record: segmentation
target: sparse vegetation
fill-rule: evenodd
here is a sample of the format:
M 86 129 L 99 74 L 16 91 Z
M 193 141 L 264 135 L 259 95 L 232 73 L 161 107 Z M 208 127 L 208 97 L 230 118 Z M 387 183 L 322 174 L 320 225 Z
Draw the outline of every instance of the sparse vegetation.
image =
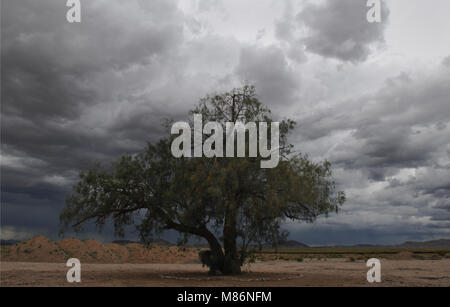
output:
M 446 257 L 445 256 L 447 253 L 447 251 L 443 250 L 442 251 L 438 251 L 437 254 L 442 257 Z
M 151 250 L 137 243 L 123 245 L 113 244 L 101 244 L 95 241 L 84 242 L 74 239 L 66 239 L 55 242 L 42 237 L 38 237 L 9 246 L 1 246 L 1 257 L 7 261 L 27 261 L 35 257 L 45 262 L 60 262 L 65 260 L 69 257 L 76 257 L 83 261 L 89 261 L 109 263 L 122 263 L 126 261 L 143 263 L 195 263 L 198 259 L 198 253 L 205 250 L 197 247 L 164 246 L 154 245 Z M 348 262 L 364 262 L 371 258 L 398 260 L 406 260 L 411 259 L 427 261 L 440 261 L 450 258 L 450 248 L 356 248 L 352 247 L 344 248 L 328 248 L 307 247 L 309 248 L 285 249 L 267 249 L 257 250 L 253 249 L 248 251 L 243 265 L 257 262 L 274 261 L 285 261 L 302 262 L 306 260 L 325 261 L 332 259 L 342 259 Z
M 365 261 L 371 258 L 378 258 L 397 259 L 398 255 L 403 255 L 403 258 L 410 258 L 422 260 L 432 259 L 434 254 L 434 260 L 438 257 L 449 257 L 450 249 L 446 248 L 437 249 L 435 248 L 399 248 L 395 247 L 366 248 L 342 247 L 336 248 L 332 247 L 328 248 L 312 248 L 288 249 L 280 249 L 276 250 L 272 249 L 264 249 L 254 254 L 257 254 L 258 259 L 265 261 L 266 260 L 283 259 L 287 258 L 291 260 L 295 260 L 299 257 L 321 260 L 328 258 L 354 258 L 354 260 L 361 260 Z

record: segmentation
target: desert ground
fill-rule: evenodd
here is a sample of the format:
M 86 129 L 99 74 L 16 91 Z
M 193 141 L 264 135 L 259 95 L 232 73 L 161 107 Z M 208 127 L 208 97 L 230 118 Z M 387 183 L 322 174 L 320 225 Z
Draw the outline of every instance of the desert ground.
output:
M 238 276 L 208 276 L 206 267 L 202 267 L 198 258 L 198 253 L 202 248 L 191 247 L 161 246 L 146 247 L 135 243 L 123 245 L 109 243 L 103 244 L 93 240 L 66 239 L 55 241 L 39 236 L 11 246 L 1 246 L 0 271 L 0 286 L 166 286 L 242 286 L 253 287 L 286 286 L 450 286 L 450 249 L 335 249 L 324 249 L 310 248 L 306 249 L 268 250 L 253 255 L 243 267 L 243 273 Z M 368 283 L 366 277 L 367 271 L 366 260 L 373 257 L 381 260 L 381 283 Z M 80 259 L 81 265 L 81 283 L 69 283 L 66 279 L 67 270 L 66 260 L 73 257 Z
M 1 286 L 235 286 L 261 287 L 276 286 L 441 286 L 450 287 L 450 259 L 434 260 L 381 260 L 381 283 L 375 284 L 368 283 L 366 279 L 367 268 L 364 261 L 348 262 L 344 259 L 319 260 L 313 259 L 307 259 L 303 262 L 287 261 L 271 261 L 254 263 L 244 268 L 244 273 L 239 276 L 208 276 L 206 269 L 198 264 L 81 264 L 81 283 L 67 283 L 66 278 L 67 268 L 64 263 L 14 262 L 1 262 Z

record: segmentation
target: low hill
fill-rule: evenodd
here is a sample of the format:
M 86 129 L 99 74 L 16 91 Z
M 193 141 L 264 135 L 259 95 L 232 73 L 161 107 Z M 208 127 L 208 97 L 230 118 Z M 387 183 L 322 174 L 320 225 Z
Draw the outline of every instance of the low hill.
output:
M 280 249 L 291 249 L 308 248 L 309 246 L 303 243 L 299 242 L 295 240 L 288 240 L 278 244 L 277 248 Z M 263 245 L 263 248 L 271 249 L 275 247 L 271 244 L 267 243 Z
M 309 246 L 303 243 L 299 242 L 295 240 L 289 240 L 284 242 L 278 247 L 283 248 L 308 248 Z
M 198 262 L 198 255 L 199 249 L 195 248 L 182 247 L 162 245 L 157 245 L 147 248 L 137 243 L 123 243 L 122 245 L 114 243 L 109 243 L 103 244 L 93 240 L 85 240 L 81 241 L 73 238 L 54 241 L 42 236 L 37 236 L 25 241 L 12 245 L 2 246 L 1 251 L 1 261 L 47 262 L 65 262 L 69 258 L 76 257 L 83 263 L 177 263 Z
M 450 239 L 441 239 L 437 240 L 433 240 L 420 242 L 421 241 L 409 241 L 405 242 L 402 244 L 398 245 L 398 247 L 407 248 L 450 248 Z
M 381 248 L 437 248 L 450 248 L 450 239 L 438 239 L 440 240 L 418 241 L 407 241 L 401 244 L 395 245 L 383 245 L 365 244 L 343 245 L 319 246 L 314 246 L 317 248 Z

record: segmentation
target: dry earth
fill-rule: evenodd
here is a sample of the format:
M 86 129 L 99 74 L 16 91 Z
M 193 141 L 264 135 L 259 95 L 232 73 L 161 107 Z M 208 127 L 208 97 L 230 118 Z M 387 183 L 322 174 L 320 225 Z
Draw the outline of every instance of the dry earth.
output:
M 64 263 L 69 258 L 73 257 L 77 258 L 83 263 L 185 263 L 198 262 L 198 253 L 199 249 L 173 246 L 154 246 L 150 248 L 146 248 L 139 244 L 134 243 L 123 245 L 110 243 L 104 244 L 94 240 L 88 240 L 82 241 L 75 239 L 65 239 L 56 241 L 52 241 L 45 237 L 41 236 L 37 236 L 27 240 L 11 246 L 1 246 L 1 261 L 28 262 L 35 262 Z
M 198 248 L 185 248 L 173 246 L 157 246 L 146 248 L 138 244 L 128 244 L 124 246 L 116 244 L 102 244 L 93 240 L 80 241 L 75 239 L 52 241 L 42 236 L 38 236 L 12 246 L 1 246 L 0 271 L 0 286 L 446 286 L 450 286 L 450 257 L 437 260 L 424 260 L 412 259 L 411 252 L 403 252 L 381 259 L 382 282 L 378 284 L 369 284 L 366 280 L 367 268 L 364 261 L 347 258 L 304 258 L 302 262 L 294 261 L 274 255 L 262 258 L 267 261 L 258 261 L 244 267 L 244 273 L 239 276 L 207 276 L 207 269 L 201 266 L 198 259 Z M 71 256 L 81 260 L 81 284 L 71 284 L 66 281 L 66 273 L 69 268 L 64 265 Z
M 382 283 L 378 284 L 369 284 L 366 280 L 366 273 L 368 269 L 363 261 L 349 262 L 344 259 L 330 259 L 323 261 L 312 259 L 307 259 L 303 262 L 283 261 L 257 262 L 245 268 L 246 272 L 239 276 L 207 276 L 206 269 L 197 264 L 81 264 L 81 284 L 71 284 L 66 281 L 66 273 L 68 269 L 64 263 L 1 262 L 0 267 L 0 278 L 1 286 L 257 286 L 402 286 L 450 286 L 450 259 L 434 260 L 381 260 Z

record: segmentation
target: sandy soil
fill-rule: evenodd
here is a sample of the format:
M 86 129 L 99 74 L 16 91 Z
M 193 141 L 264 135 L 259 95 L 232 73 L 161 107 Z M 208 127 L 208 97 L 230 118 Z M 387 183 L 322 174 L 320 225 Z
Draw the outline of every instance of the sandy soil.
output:
M 0 246 L 0 251 L 1 261 L 8 262 L 37 262 L 64 263 L 67 258 L 76 257 L 83 263 L 98 263 L 100 264 L 109 263 L 192 263 L 199 262 L 198 257 L 199 248 L 185 248 L 174 246 L 155 246 L 148 248 L 136 243 L 121 245 L 111 243 L 103 244 L 94 240 L 88 240 L 82 241 L 71 238 L 55 241 L 50 240 L 42 236 L 37 236 L 11 246 Z
M 245 273 L 239 276 L 210 276 L 206 274 L 207 270 L 198 264 L 81 264 L 81 283 L 67 283 L 66 278 L 67 268 L 64 263 L 3 262 L 0 265 L 0 278 L 1 286 L 251 286 L 419 286 L 450 286 L 450 259 L 434 260 L 393 260 L 381 259 L 381 266 L 382 282 L 378 284 L 369 284 L 366 280 L 366 274 L 368 269 L 363 261 L 349 262 L 344 259 L 327 259 L 326 261 L 306 259 L 302 262 L 282 261 L 258 262 L 244 268 Z

